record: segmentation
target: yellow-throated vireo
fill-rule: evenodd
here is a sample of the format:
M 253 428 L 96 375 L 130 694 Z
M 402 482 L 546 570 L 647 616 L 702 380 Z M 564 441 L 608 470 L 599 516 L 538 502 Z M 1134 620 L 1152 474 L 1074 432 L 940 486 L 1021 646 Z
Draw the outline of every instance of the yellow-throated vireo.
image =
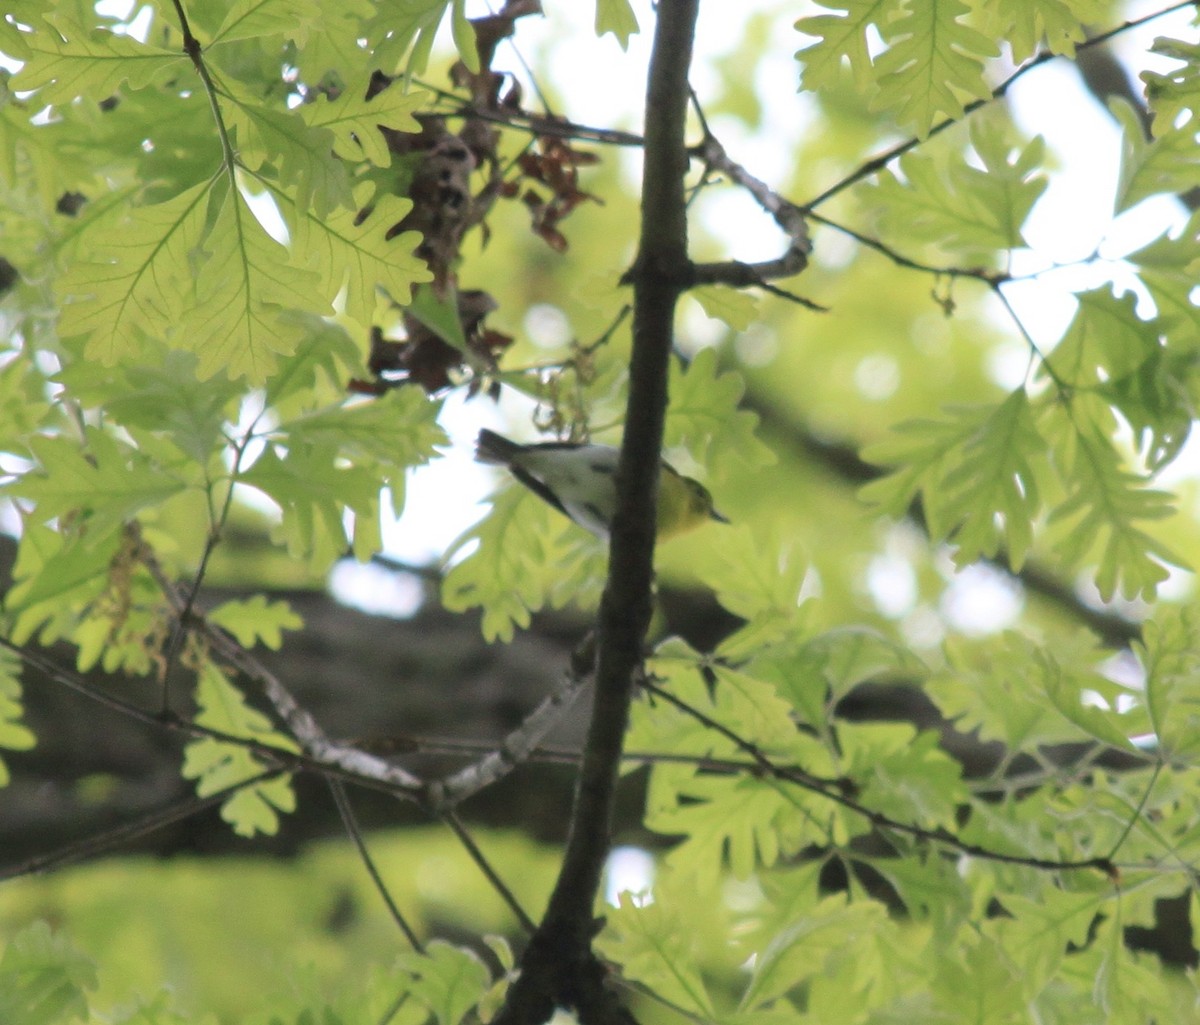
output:
M 506 466 L 517 480 L 576 523 L 603 539 L 607 539 L 616 506 L 615 476 L 620 451 L 614 446 L 560 442 L 520 444 L 484 428 L 478 436 L 476 457 L 480 462 Z M 712 496 L 699 481 L 681 475 L 664 460 L 660 468 L 657 513 L 657 537 L 662 539 L 690 530 L 710 519 L 728 524 L 728 519 L 714 509 Z

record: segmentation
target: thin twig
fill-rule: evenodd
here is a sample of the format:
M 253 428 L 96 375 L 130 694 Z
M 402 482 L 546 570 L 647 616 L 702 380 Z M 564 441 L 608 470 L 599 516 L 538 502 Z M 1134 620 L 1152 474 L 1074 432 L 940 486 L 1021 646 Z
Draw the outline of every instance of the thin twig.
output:
M 193 796 L 176 802 L 165 808 L 147 813 L 131 821 L 61 846 L 46 854 L 37 856 L 17 865 L 0 868 L 0 881 L 61 868 L 88 858 L 199 813 L 221 803 L 246 788 L 258 785 L 280 775 L 284 770 L 270 768 L 258 774 L 204 796 Z
M 469 833 L 461 820 L 454 811 L 443 812 L 440 817 L 455 834 L 471 858 L 516 917 L 522 929 L 529 934 L 534 933 L 537 927 L 508 886 L 500 877 Z
M 388 1025 L 395 1017 L 412 994 L 412 990 L 406 988 L 397 996 L 391 1005 L 387 1008 L 376 1025 Z
M 356 847 L 360 858 L 373 884 L 383 900 L 392 918 L 415 951 L 424 954 L 424 947 L 420 939 L 405 918 L 393 899 L 368 849 L 359 824 L 349 800 L 343 782 L 334 778 L 327 778 L 328 785 L 347 833 Z
M 572 658 L 572 665 L 559 687 L 526 716 L 518 727 L 507 735 L 498 747 L 494 747 L 478 760 L 431 784 L 425 794 L 429 807 L 435 814 L 451 809 L 464 800 L 507 775 L 528 760 L 540 741 L 560 719 L 562 715 L 571 705 L 591 678 L 593 643 L 590 636 Z
M 930 829 L 896 819 L 862 804 L 843 790 L 815 784 L 807 775 L 776 765 L 754 745 L 724 725 L 650 681 L 645 681 L 642 686 L 650 693 L 662 699 L 698 722 L 729 740 L 753 759 L 762 773 L 780 781 L 791 783 L 840 805 L 864 817 L 876 828 L 904 834 L 918 840 L 948 847 L 960 853 L 987 860 L 1053 871 L 1095 869 L 1114 879 L 1117 868 L 1108 856 L 1074 860 L 1050 859 L 1027 855 L 1015 855 L 997 851 L 962 840 L 942 829 Z
M 260 413 L 246 431 L 241 441 L 233 447 L 234 455 L 224 498 L 218 511 L 212 500 L 212 492 L 215 482 L 209 481 L 205 489 L 209 520 L 209 531 L 196 571 L 176 612 L 175 623 L 161 670 L 161 705 L 164 712 L 170 709 L 169 681 L 201 589 L 207 573 L 211 558 L 220 540 L 233 505 L 234 485 L 248 446 L 253 437 Z
M 990 286 L 1000 282 L 1010 280 L 1010 275 L 1006 272 L 993 271 L 985 268 L 969 268 L 953 266 L 935 266 L 906 256 L 885 243 L 814 211 L 809 211 L 808 216 L 814 221 L 840 233 L 864 246 L 882 254 L 897 266 L 925 273 L 952 278 L 962 277 L 979 280 Z
M 707 129 L 704 120 L 705 136 L 703 142 L 688 152 L 702 160 L 707 170 L 716 169 L 749 193 L 764 211 L 770 214 L 789 240 L 788 248 L 777 259 L 750 264 L 737 261 L 728 261 L 694 265 L 692 272 L 695 284 L 721 283 L 736 287 L 760 285 L 770 279 L 794 276 L 805 269 L 812 246 L 808 234 L 804 211 L 747 171 L 744 167 L 731 159 L 719 141 Z
M 192 32 L 182 0 L 171 0 L 180 23 L 183 40 L 183 50 L 191 61 L 202 82 L 208 99 L 222 149 L 224 169 L 229 179 L 231 194 L 236 194 L 236 154 L 217 98 L 219 92 L 203 57 L 203 48 Z

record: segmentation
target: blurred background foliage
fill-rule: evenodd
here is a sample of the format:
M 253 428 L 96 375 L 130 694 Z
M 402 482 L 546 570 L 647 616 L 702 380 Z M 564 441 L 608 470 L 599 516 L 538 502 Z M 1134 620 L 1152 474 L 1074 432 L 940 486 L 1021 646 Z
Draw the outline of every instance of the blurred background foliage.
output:
M 655 629 L 687 631 L 694 647 L 712 647 L 726 631 L 704 593 L 729 584 L 756 550 L 804 567 L 805 626 L 869 628 L 939 666 L 945 643 L 986 653 L 1010 627 L 1068 653 L 1079 650 L 1078 628 L 1099 623 L 1127 642 L 1147 606 L 1137 601 L 1101 602 L 1089 577 L 1057 566 L 1053 545 L 1036 542 L 1024 576 L 987 561 L 956 570 L 950 548 L 929 542 L 917 520 L 881 517 L 858 493 L 873 471 L 857 454 L 907 419 L 933 416 L 945 406 L 996 402 L 1027 377 L 1030 349 L 987 287 L 968 278 L 913 269 L 830 228 L 814 224 L 812 264 L 790 287 L 822 310 L 767 295 L 727 301 L 729 323 L 710 317 L 694 297 L 684 300 L 666 455 L 681 470 L 701 476 L 734 526 L 710 526 L 662 546 L 657 567 L 664 602 Z M 369 630 L 421 630 L 436 606 L 441 559 L 478 498 L 497 482 L 468 466 L 470 440 L 481 422 L 533 438 L 536 424 L 588 428 L 600 442 L 619 439 L 628 339 L 620 328 L 572 369 L 520 375 L 518 368 L 559 365 L 609 333 L 628 295 L 614 284 L 632 259 L 638 199 L 636 156 L 617 147 L 582 143 L 601 158 L 582 172 L 582 188 L 602 201 L 582 203 L 562 228 L 570 247 L 559 254 L 529 229 L 528 210 L 502 203 L 465 245 L 459 287 L 484 289 L 500 301 L 488 325 L 514 338 L 500 362 L 501 399 L 455 392 L 440 414 L 457 471 L 416 471 L 406 482 L 412 513 L 384 532 L 386 564 L 373 577 L 331 575 L 273 544 L 274 513 L 257 504 L 236 505 L 206 580 L 215 589 L 318 594 L 397 617 L 369 623 Z M 184 835 L 156 855 L 117 852 L 93 865 L 7 882 L 0 889 L 0 934 L 8 938 L 34 920 L 46 919 L 105 968 L 95 1004 L 116 1007 L 168 984 L 184 1014 L 212 1013 L 222 1021 L 288 1020 L 286 1008 L 261 1006 L 262 994 L 336 987 L 389 962 L 401 944 L 349 845 L 327 821 L 292 834 L 283 857 L 265 858 L 250 843 L 216 857 L 196 857 Z M 818 195 L 900 136 L 889 115 L 872 111 L 846 72 L 843 89 L 796 94 L 794 18 L 816 8 L 763 2 L 751 14 L 708 3 L 695 83 L 711 127 L 737 161 L 798 204 Z M 422 933 L 461 940 L 487 933 L 514 934 L 514 919 L 444 828 L 415 824 L 370 834 L 371 849 L 397 902 Z M 571 66 L 581 28 L 555 5 L 535 40 L 516 39 L 528 72 L 503 50 L 517 77 L 538 83 L 549 108 L 600 128 L 636 130 L 642 75 L 638 37 L 626 57 L 611 36 L 581 41 L 597 49 L 605 72 Z M 549 799 L 510 795 L 489 812 L 485 794 L 467 809 L 479 841 L 527 908 L 540 908 L 556 865 L 556 847 L 529 839 L 558 840 L 545 816 L 567 811 L 562 779 Z M 551 676 L 594 611 L 602 549 L 524 496 L 524 521 L 576 569 L 531 631 L 551 647 L 528 657 Z M 767 259 L 783 245 L 762 213 L 720 181 L 697 190 L 691 226 L 696 259 Z M 1018 152 L 1043 128 L 1030 119 L 1038 104 L 1111 118 L 1084 83 L 1046 66 L 971 121 Z M 971 246 L 939 246 L 888 213 L 888 196 L 858 183 L 821 208 L 821 213 L 932 267 L 973 266 Z M 728 880 L 720 908 L 683 898 L 671 902 L 675 933 L 693 938 L 714 977 L 737 975 L 730 950 L 703 950 L 715 916 L 762 899 L 757 882 Z M 1192 567 L 1200 556 L 1193 446 L 1187 446 L 1168 478 L 1177 497 L 1174 515 L 1145 526 Z M 1061 218 L 1049 194 L 1034 211 L 1037 236 L 1072 237 L 1077 259 L 1086 259 L 1113 226 L 1102 196 L 1082 221 Z M 156 509 L 146 529 L 177 544 L 176 562 L 194 564 L 207 529 L 200 506 L 182 501 Z M 525 710 L 524 699 L 495 693 L 519 668 L 482 692 L 442 692 L 443 733 L 455 733 L 456 701 L 488 706 L 493 738 Z M 1063 304 L 1077 281 L 1031 294 L 1017 306 L 1033 337 L 1051 342 L 1064 325 Z M 362 374 L 368 342 L 353 325 L 333 325 L 325 337 L 331 382 Z M 121 778 L 115 763 L 71 782 L 72 801 L 100 806 Z M 383 672 L 383 686 L 455 686 L 455 667 L 436 674 L 423 664 Z M 919 159 L 945 162 L 971 145 L 970 128 L 957 126 L 921 143 Z M 1186 230 L 1187 211 L 1172 198 L 1135 231 Z M 1162 597 L 1185 604 L 1195 593 L 1191 572 L 1173 570 Z M 342 709 L 344 735 L 366 734 L 376 705 L 364 700 L 358 715 Z M 1066 160 L 1077 139 L 1047 136 L 1047 172 Z M 625 840 L 659 845 L 633 811 L 621 823 Z M 1053 247 L 1031 249 L 1026 266 L 1050 270 L 1065 258 Z M 442 49 L 422 78 L 442 86 L 451 60 Z M 297 666 L 350 656 L 349 650 L 302 651 Z M 1112 170 L 1116 156 L 1100 147 L 1082 160 Z M 516 131 L 504 137 L 503 155 L 515 156 L 527 139 Z M 1123 280 L 1118 260 L 1107 256 L 1094 266 Z M 1121 57 L 1145 59 L 1145 43 L 1129 42 Z M 400 579 L 404 611 L 387 605 Z M 522 803 L 539 807 L 535 822 L 521 820 Z M 317 646 L 349 632 L 338 624 Z M 360 698 L 335 690 L 331 705 Z M 487 647 L 472 654 L 480 663 L 496 655 Z M 474 612 L 462 630 L 478 635 Z M 196 831 L 221 829 L 210 817 Z M 1126 13 L 1114 2 L 1109 24 Z

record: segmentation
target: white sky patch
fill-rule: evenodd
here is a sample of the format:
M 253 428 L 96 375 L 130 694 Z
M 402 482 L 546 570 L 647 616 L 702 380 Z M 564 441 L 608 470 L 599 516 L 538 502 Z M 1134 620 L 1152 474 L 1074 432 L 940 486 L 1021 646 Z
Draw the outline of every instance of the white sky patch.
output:
M 334 597 L 345 604 L 352 605 L 368 613 L 406 619 L 414 615 L 424 603 L 426 594 L 425 584 L 417 575 L 394 570 L 369 563 L 359 563 L 353 560 L 344 560 L 337 563 L 330 574 L 329 587 Z
M 861 396 L 871 401 L 882 401 L 891 397 L 898 389 L 901 379 L 900 367 L 896 359 L 889 353 L 875 353 L 865 357 L 856 364 L 853 376 L 855 386 Z
M 918 596 L 917 578 L 912 562 L 908 559 L 898 555 L 889 553 L 875 556 L 868 565 L 866 576 L 867 588 L 876 606 L 884 616 L 895 619 L 906 615 L 914 609 Z
M 546 303 L 538 303 L 528 309 L 523 320 L 523 329 L 534 344 L 546 349 L 559 349 L 571 340 L 572 334 L 570 322 L 563 310 L 556 306 Z
M 689 356 L 694 355 L 702 349 L 717 345 L 729 332 L 728 325 L 722 320 L 709 317 L 697 302 L 688 301 L 681 304 L 679 308 L 679 328 L 676 339 L 679 348 Z
M 940 602 L 940 609 L 947 622 L 958 631 L 970 636 L 983 636 L 999 632 L 1013 625 L 1019 616 L 1023 606 L 1023 591 L 1011 578 L 984 564 L 974 564 L 964 568 L 950 580 Z
M 1009 391 L 1015 390 L 1025 382 L 1032 365 L 1028 346 L 1018 339 L 1004 341 L 989 351 L 985 358 L 988 375 L 995 384 Z
M 944 641 L 946 633 L 946 625 L 944 620 L 934 609 L 927 605 L 920 605 L 902 621 L 901 630 L 906 642 L 915 649 L 923 649 L 928 650 L 936 648 Z
M 767 324 L 757 323 L 751 325 L 737 336 L 734 343 L 738 356 L 742 363 L 754 367 L 760 367 L 768 365 L 778 353 L 779 341 L 777 332 Z
M 1068 60 L 1051 61 L 1019 80 L 1008 93 L 1015 118 L 1027 134 L 1044 136 L 1056 165 L 1048 175 L 1049 184 L 1023 229 L 1031 250 L 1015 252 L 1012 269 L 1015 274 L 1042 273 L 1038 279 L 1006 285 L 1004 291 L 1039 347 L 1052 348 L 1073 317 L 1076 305 L 1070 293 L 1105 287 L 1114 279 L 1120 291 L 1135 285 L 1129 270 L 1118 261 L 1168 230 L 1186 224 L 1187 211 L 1170 196 L 1154 197 L 1113 219 L 1113 201 L 1120 171 L 1121 139 L 1117 122 L 1083 86 L 1077 70 Z M 1150 66 L 1162 71 L 1172 63 L 1145 53 L 1153 39 L 1167 34 L 1195 39 L 1196 29 L 1189 27 L 1187 11 L 1162 19 L 1121 35 L 1116 42 L 1132 78 Z M 1131 18 L 1153 10 L 1150 4 L 1139 4 L 1131 12 Z M 1098 252 L 1102 259 L 1099 263 L 1078 266 Z
M 655 864 L 652 855 L 643 849 L 630 846 L 619 846 L 610 852 L 605 869 L 605 899 L 611 906 L 619 906 L 619 894 L 626 893 L 633 895 L 634 904 L 641 907 L 654 901 L 651 893 L 655 875 Z
M 415 564 L 434 562 L 441 558 L 450 544 L 484 515 L 483 499 L 495 488 L 497 474 L 474 461 L 474 448 L 479 429 L 485 426 L 504 431 L 504 423 L 494 403 L 482 396 L 468 401 L 462 393 L 454 393 L 447 399 L 439 420 L 450 436 L 450 444 L 441 458 L 409 472 L 406 489 L 405 505 L 398 518 L 384 524 L 384 549 L 386 553 Z

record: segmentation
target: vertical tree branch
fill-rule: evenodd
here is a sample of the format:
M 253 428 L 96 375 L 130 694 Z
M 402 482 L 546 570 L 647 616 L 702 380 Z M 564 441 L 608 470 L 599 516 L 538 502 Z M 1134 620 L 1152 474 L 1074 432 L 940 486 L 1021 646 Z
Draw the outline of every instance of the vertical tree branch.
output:
M 638 255 L 630 276 L 634 286 L 633 345 L 626 422 L 617 475 L 618 502 L 612 530 L 608 578 L 600 610 L 595 698 L 566 858 L 549 912 L 589 920 L 607 849 L 612 803 L 635 675 L 639 667 L 651 611 L 657 486 L 667 398 L 668 359 L 672 348 L 674 309 L 689 274 L 683 180 L 687 167 L 684 133 L 688 73 L 696 0 L 671 0 L 661 4 L 648 85 L 641 238 Z
M 626 422 L 617 475 L 617 506 L 611 533 L 609 571 L 599 617 L 595 696 L 563 864 L 544 917 L 522 959 L 521 971 L 496 1022 L 500 1025 L 546 1021 L 556 1005 L 572 1006 L 587 1025 L 632 1020 L 604 984 L 605 971 L 590 949 L 597 928 L 593 910 L 609 845 L 614 798 L 632 696 L 650 619 L 657 494 L 675 306 L 693 273 L 688 257 L 684 178 L 688 165 L 685 137 L 689 67 L 699 0 L 660 0 L 647 87 L 640 243 L 637 258 L 626 279 L 634 288 L 633 343 Z

